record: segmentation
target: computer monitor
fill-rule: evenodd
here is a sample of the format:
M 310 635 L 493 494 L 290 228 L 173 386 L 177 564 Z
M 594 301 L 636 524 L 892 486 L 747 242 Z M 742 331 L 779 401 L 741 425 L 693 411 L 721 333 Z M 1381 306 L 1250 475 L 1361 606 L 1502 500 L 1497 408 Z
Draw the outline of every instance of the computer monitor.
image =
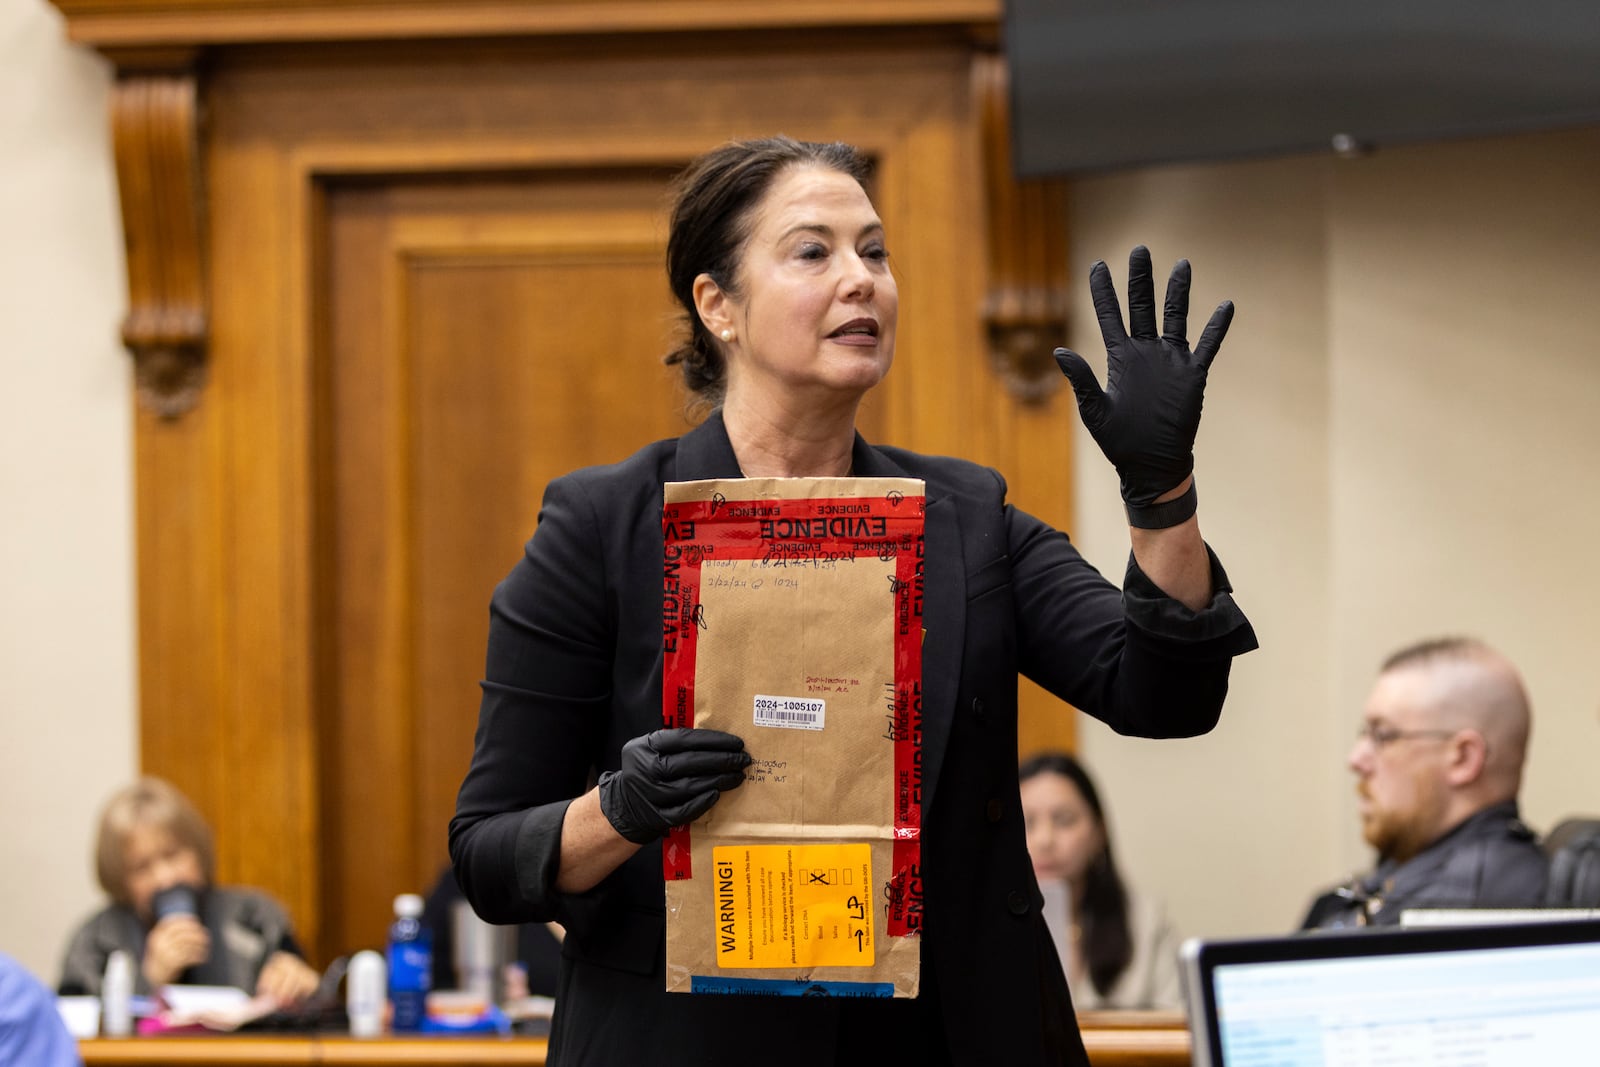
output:
M 1381 1064 L 1467 1064 L 1494 1067 L 1597 1062 L 1600 1052 L 1600 920 L 1419 929 L 1354 930 L 1263 939 L 1189 940 L 1181 951 L 1195 1067 L 1376 1067 Z

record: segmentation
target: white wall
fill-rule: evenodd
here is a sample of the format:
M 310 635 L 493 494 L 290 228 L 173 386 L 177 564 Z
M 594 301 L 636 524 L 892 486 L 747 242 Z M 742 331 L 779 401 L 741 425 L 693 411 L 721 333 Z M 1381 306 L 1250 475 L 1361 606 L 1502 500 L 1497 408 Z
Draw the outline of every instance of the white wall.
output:
M 1150 247 L 1161 287 L 1174 260 L 1188 256 L 1194 268 L 1190 332 L 1195 339 L 1217 303 L 1231 297 L 1238 307 L 1232 329 L 1213 367 L 1197 450 L 1196 480 L 1203 531 L 1220 554 L 1264 648 L 1237 662 L 1224 721 L 1210 736 L 1192 741 L 1156 742 L 1117 738 L 1091 719 L 1079 723 L 1082 752 L 1102 786 L 1123 868 L 1146 890 L 1166 897 L 1182 931 L 1247 926 L 1285 928 L 1294 905 L 1262 891 L 1267 886 L 1298 886 L 1331 864 L 1326 855 L 1336 818 L 1336 773 L 1326 765 L 1337 739 L 1327 728 L 1331 592 L 1326 562 L 1330 547 L 1325 166 L 1317 161 L 1289 160 L 1202 168 L 1155 169 L 1075 184 L 1069 230 L 1076 278 L 1072 346 L 1101 368 L 1104 356 L 1087 291 L 1087 264 L 1104 258 L 1125 306 L 1127 253 L 1138 242 Z M 1089 557 L 1108 574 L 1121 575 L 1129 544 L 1114 472 L 1080 426 L 1076 456 L 1077 538 Z
M 66 932 L 99 900 L 90 858 L 91 825 L 106 794 L 132 774 L 136 763 L 130 424 L 130 363 L 117 338 L 124 288 L 118 211 L 106 119 L 108 69 L 93 54 L 66 45 L 60 17 L 42 0 L 0 1 L 0 333 L 6 346 L 0 360 L 0 812 L 0 836 L 7 867 L 0 881 L 0 946 L 53 987 Z
M 1194 260 L 1196 317 L 1226 295 L 1240 310 L 1212 378 L 1197 455 L 1203 529 L 1222 554 L 1264 646 L 1239 662 L 1224 723 L 1211 737 L 1185 742 L 1128 741 L 1087 720 L 1079 736 L 1111 804 L 1119 847 L 1136 883 L 1166 897 L 1181 928 L 1193 934 L 1283 930 L 1295 924 L 1312 890 L 1364 863 L 1344 758 L 1375 663 L 1396 644 L 1443 631 L 1473 631 L 1505 649 L 1526 670 L 1537 714 L 1526 813 L 1542 828 L 1569 811 L 1600 811 L 1593 770 L 1600 752 L 1597 581 L 1587 556 L 1600 539 L 1600 355 L 1593 290 L 1600 258 L 1600 130 L 1387 151 L 1362 160 L 1308 158 L 1157 169 L 1076 182 L 1070 231 L 1076 322 L 1069 341 L 1093 361 L 1100 352 L 1083 278 L 1094 257 L 1111 261 L 1121 289 L 1128 248 L 1145 241 L 1163 270 L 1180 254 Z M 96 808 L 136 768 L 129 363 L 115 337 L 125 292 L 105 113 L 108 73 L 100 60 L 64 42 L 58 16 L 43 0 L 4 0 L 0 15 L 0 317 L 7 345 L 0 408 L 0 837 L 12 866 L 0 884 L 0 946 L 53 982 L 63 936 L 96 899 L 88 857 Z M 1098 566 L 1120 576 L 1128 544 L 1113 474 L 1085 435 L 1077 454 L 1079 541 Z
M 1211 377 L 1196 459 L 1203 531 L 1222 556 L 1263 646 L 1237 663 L 1224 724 L 1209 738 L 1179 744 L 1127 741 L 1085 718 L 1081 746 L 1108 794 L 1123 861 L 1138 884 L 1164 896 L 1185 933 L 1225 934 L 1283 930 L 1296 923 L 1314 890 L 1369 862 L 1356 831 L 1352 778 L 1342 765 L 1376 666 L 1388 651 L 1425 635 L 1475 633 L 1501 648 L 1524 669 L 1536 710 L 1524 813 L 1540 829 L 1569 813 L 1600 811 L 1593 769 L 1600 754 L 1597 581 L 1588 557 L 1600 539 L 1600 498 L 1592 490 L 1600 457 L 1600 335 L 1595 328 L 1595 283 L 1600 267 L 1600 129 L 1390 150 L 1357 160 L 1325 158 L 1166 168 L 1082 181 L 1075 186 L 1070 239 L 1075 266 L 1107 258 L 1122 289 L 1128 248 L 1149 244 L 1163 272 L 1180 255 L 1195 263 L 1195 321 L 1226 295 L 1239 311 Z M 1078 432 L 1078 539 L 1098 566 L 1119 574 L 1128 543 L 1114 478 L 1090 438 Z M 1076 293 L 1074 347 L 1100 352 L 1086 292 Z

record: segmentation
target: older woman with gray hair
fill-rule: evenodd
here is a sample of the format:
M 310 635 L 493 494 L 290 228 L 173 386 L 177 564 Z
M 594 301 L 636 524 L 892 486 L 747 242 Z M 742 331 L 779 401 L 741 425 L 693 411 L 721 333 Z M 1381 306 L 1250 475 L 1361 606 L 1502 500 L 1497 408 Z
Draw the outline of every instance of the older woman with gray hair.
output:
M 231 986 L 272 998 L 285 1008 L 305 1000 L 318 986 L 318 975 L 304 960 L 283 907 L 258 889 L 215 886 L 212 834 L 204 819 L 187 797 L 161 778 L 144 777 L 114 793 L 103 810 L 96 843 L 97 879 L 111 901 L 76 930 L 65 953 L 59 990 L 62 994 L 99 994 L 107 962 L 114 951 L 126 951 L 135 963 L 135 993 L 148 994 L 170 984 Z

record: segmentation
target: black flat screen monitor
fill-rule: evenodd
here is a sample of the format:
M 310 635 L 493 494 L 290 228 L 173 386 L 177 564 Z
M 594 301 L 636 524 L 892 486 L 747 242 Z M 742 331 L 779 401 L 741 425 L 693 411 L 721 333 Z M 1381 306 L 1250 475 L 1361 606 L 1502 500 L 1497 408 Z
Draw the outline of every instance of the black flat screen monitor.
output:
M 1265 939 L 1191 940 L 1182 947 L 1183 973 L 1195 1067 L 1397 1067 L 1414 1064 L 1513 1067 L 1600 1062 L 1600 921 L 1587 920 L 1419 929 L 1366 929 Z
M 1361 148 L 1600 122 L 1600 3 L 1595 0 L 1220 0 L 1005 0 L 1004 44 L 1010 69 L 1014 162 L 1019 177 L 1043 177 L 1161 163 Z

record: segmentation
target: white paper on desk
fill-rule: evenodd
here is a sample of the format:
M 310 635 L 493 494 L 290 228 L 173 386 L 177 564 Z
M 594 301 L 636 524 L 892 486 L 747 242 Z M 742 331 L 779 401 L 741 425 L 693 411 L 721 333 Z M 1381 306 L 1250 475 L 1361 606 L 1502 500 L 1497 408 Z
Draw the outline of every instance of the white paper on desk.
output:
M 85 995 L 57 996 L 57 1006 L 58 1012 L 69 1033 L 75 1038 L 81 1039 L 98 1037 L 100 1025 L 101 1002 L 99 997 Z
M 166 1007 L 160 1017 L 163 1024 L 170 1027 L 197 1025 L 213 1030 L 229 1031 L 272 1013 L 278 1005 L 270 996 L 251 996 L 238 988 L 194 985 L 170 985 L 162 988 L 160 996 Z

